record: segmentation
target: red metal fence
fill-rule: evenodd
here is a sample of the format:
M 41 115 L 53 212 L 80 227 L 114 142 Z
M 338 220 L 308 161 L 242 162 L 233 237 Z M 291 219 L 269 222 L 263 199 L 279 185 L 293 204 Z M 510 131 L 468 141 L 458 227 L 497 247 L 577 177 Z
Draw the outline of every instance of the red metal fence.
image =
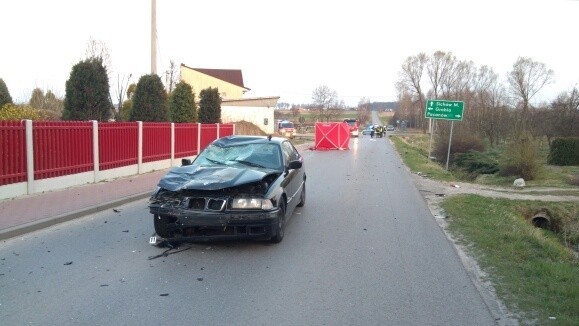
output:
M 171 123 L 163 123 L 151 122 L 149 123 L 143 124 L 143 153 L 142 162 L 150 162 L 168 159 L 171 159 Z
M 94 169 L 92 125 L 92 122 L 41 122 L 33 121 L 33 128 L 34 168 L 34 180 L 61 176 L 89 171 Z
M 37 180 L 92 171 L 95 167 L 94 138 L 93 122 L 53 122 L 27 121 L 31 125 L 32 151 L 26 147 L 27 133 L 25 121 L 0 121 L 0 186 L 27 181 L 27 154 L 32 152 L 34 171 L 34 180 Z M 196 155 L 211 142 L 219 137 L 234 135 L 234 124 L 208 124 L 186 123 L 180 124 L 143 122 L 140 131 L 138 122 L 117 123 L 104 122 L 96 124 L 98 139 L 98 170 L 105 170 L 138 164 L 139 142 L 139 133 L 142 132 L 142 163 L 172 159 L 171 151 L 175 159 Z M 174 143 L 171 142 L 173 129 Z
M 98 129 L 99 141 L 99 150 L 100 170 L 104 170 L 136 164 L 138 163 L 138 124 L 135 122 L 118 123 L 113 122 L 109 123 L 99 123 Z
M 23 121 L 0 121 L 0 186 L 13 183 L 17 183 L 26 181 L 27 174 L 26 169 L 26 145 L 25 126 Z
M 199 136 L 199 125 L 191 123 L 181 123 L 179 124 L 175 124 L 174 132 L 175 134 L 175 143 L 174 154 L 175 158 L 181 158 L 195 155 L 199 154 L 199 150 L 197 147 Z

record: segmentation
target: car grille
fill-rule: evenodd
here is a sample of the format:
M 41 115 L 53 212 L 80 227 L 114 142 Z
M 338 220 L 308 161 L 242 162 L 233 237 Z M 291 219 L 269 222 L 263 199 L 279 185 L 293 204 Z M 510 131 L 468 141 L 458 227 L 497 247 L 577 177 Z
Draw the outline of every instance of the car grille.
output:
M 226 204 L 227 200 L 223 198 L 219 198 L 217 199 L 213 198 L 197 197 L 190 197 L 189 200 L 188 207 L 189 209 L 198 210 L 222 211 L 225 209 Z

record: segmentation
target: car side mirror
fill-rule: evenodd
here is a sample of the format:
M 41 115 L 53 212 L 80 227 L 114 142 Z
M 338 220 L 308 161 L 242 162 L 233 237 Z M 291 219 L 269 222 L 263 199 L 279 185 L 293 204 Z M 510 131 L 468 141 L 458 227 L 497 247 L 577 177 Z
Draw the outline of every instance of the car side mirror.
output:
M 298 160 L 294 160 L 289 162 L 288 169 L 300 169 L 302 166 L 302 161 Z
M 192 164 L 191 160 L 186 158 L 183 158 L 181 161 L 181 165 L 183 166 L 187 166 Z

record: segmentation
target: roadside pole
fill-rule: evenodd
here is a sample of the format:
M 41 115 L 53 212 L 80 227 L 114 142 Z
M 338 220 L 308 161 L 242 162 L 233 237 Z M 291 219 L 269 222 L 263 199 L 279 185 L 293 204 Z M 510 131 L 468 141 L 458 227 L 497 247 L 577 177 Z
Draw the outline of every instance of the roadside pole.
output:
M 451 126 L 449 140 L 447 153 L 446 164 L 446 169 L 448 172 L 449 161 L 449 157 L 450 153 L 451 143 L 453 131 L 454 121 L 452 121 L 451 124 Z
M 431 158 L 432 141 L 433 135 L 433 123 L 432 119 L 429 119 L 429 127 L 430 135 L 429 148 L 427 160 L 428 161 L 430 162 Z

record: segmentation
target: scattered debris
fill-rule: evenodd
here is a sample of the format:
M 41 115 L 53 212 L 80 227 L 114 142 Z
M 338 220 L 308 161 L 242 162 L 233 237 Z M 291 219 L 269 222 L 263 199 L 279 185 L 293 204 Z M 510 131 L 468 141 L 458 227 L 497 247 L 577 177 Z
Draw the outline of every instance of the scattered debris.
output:
M 70 265 L 74 262 L 71 261 L 69 262 L 64 263 L 64 265 Z
M 113 211 L 118 213 L 122 210 L 116 208 L 113 208 Z
M 192 248 L 190 245 L 189 247 L 179 250 L 178 250 L 171 252 L 171 250 L 178 249 L 178 247 L 175 247 L 165 240 L 166 241 L 159 242 L 158 246 L 161 247 L 170 247 L 162 253 L 154 256 L 150 256 L 149 255 L 148 260 L 152 260 L 161 257 L 166 257 L 172 254 L 173 254 L 188 250 Z
M 451 187 L 458 188 L 460 188 L 460 186 L 455 184 L 451 184 Z

